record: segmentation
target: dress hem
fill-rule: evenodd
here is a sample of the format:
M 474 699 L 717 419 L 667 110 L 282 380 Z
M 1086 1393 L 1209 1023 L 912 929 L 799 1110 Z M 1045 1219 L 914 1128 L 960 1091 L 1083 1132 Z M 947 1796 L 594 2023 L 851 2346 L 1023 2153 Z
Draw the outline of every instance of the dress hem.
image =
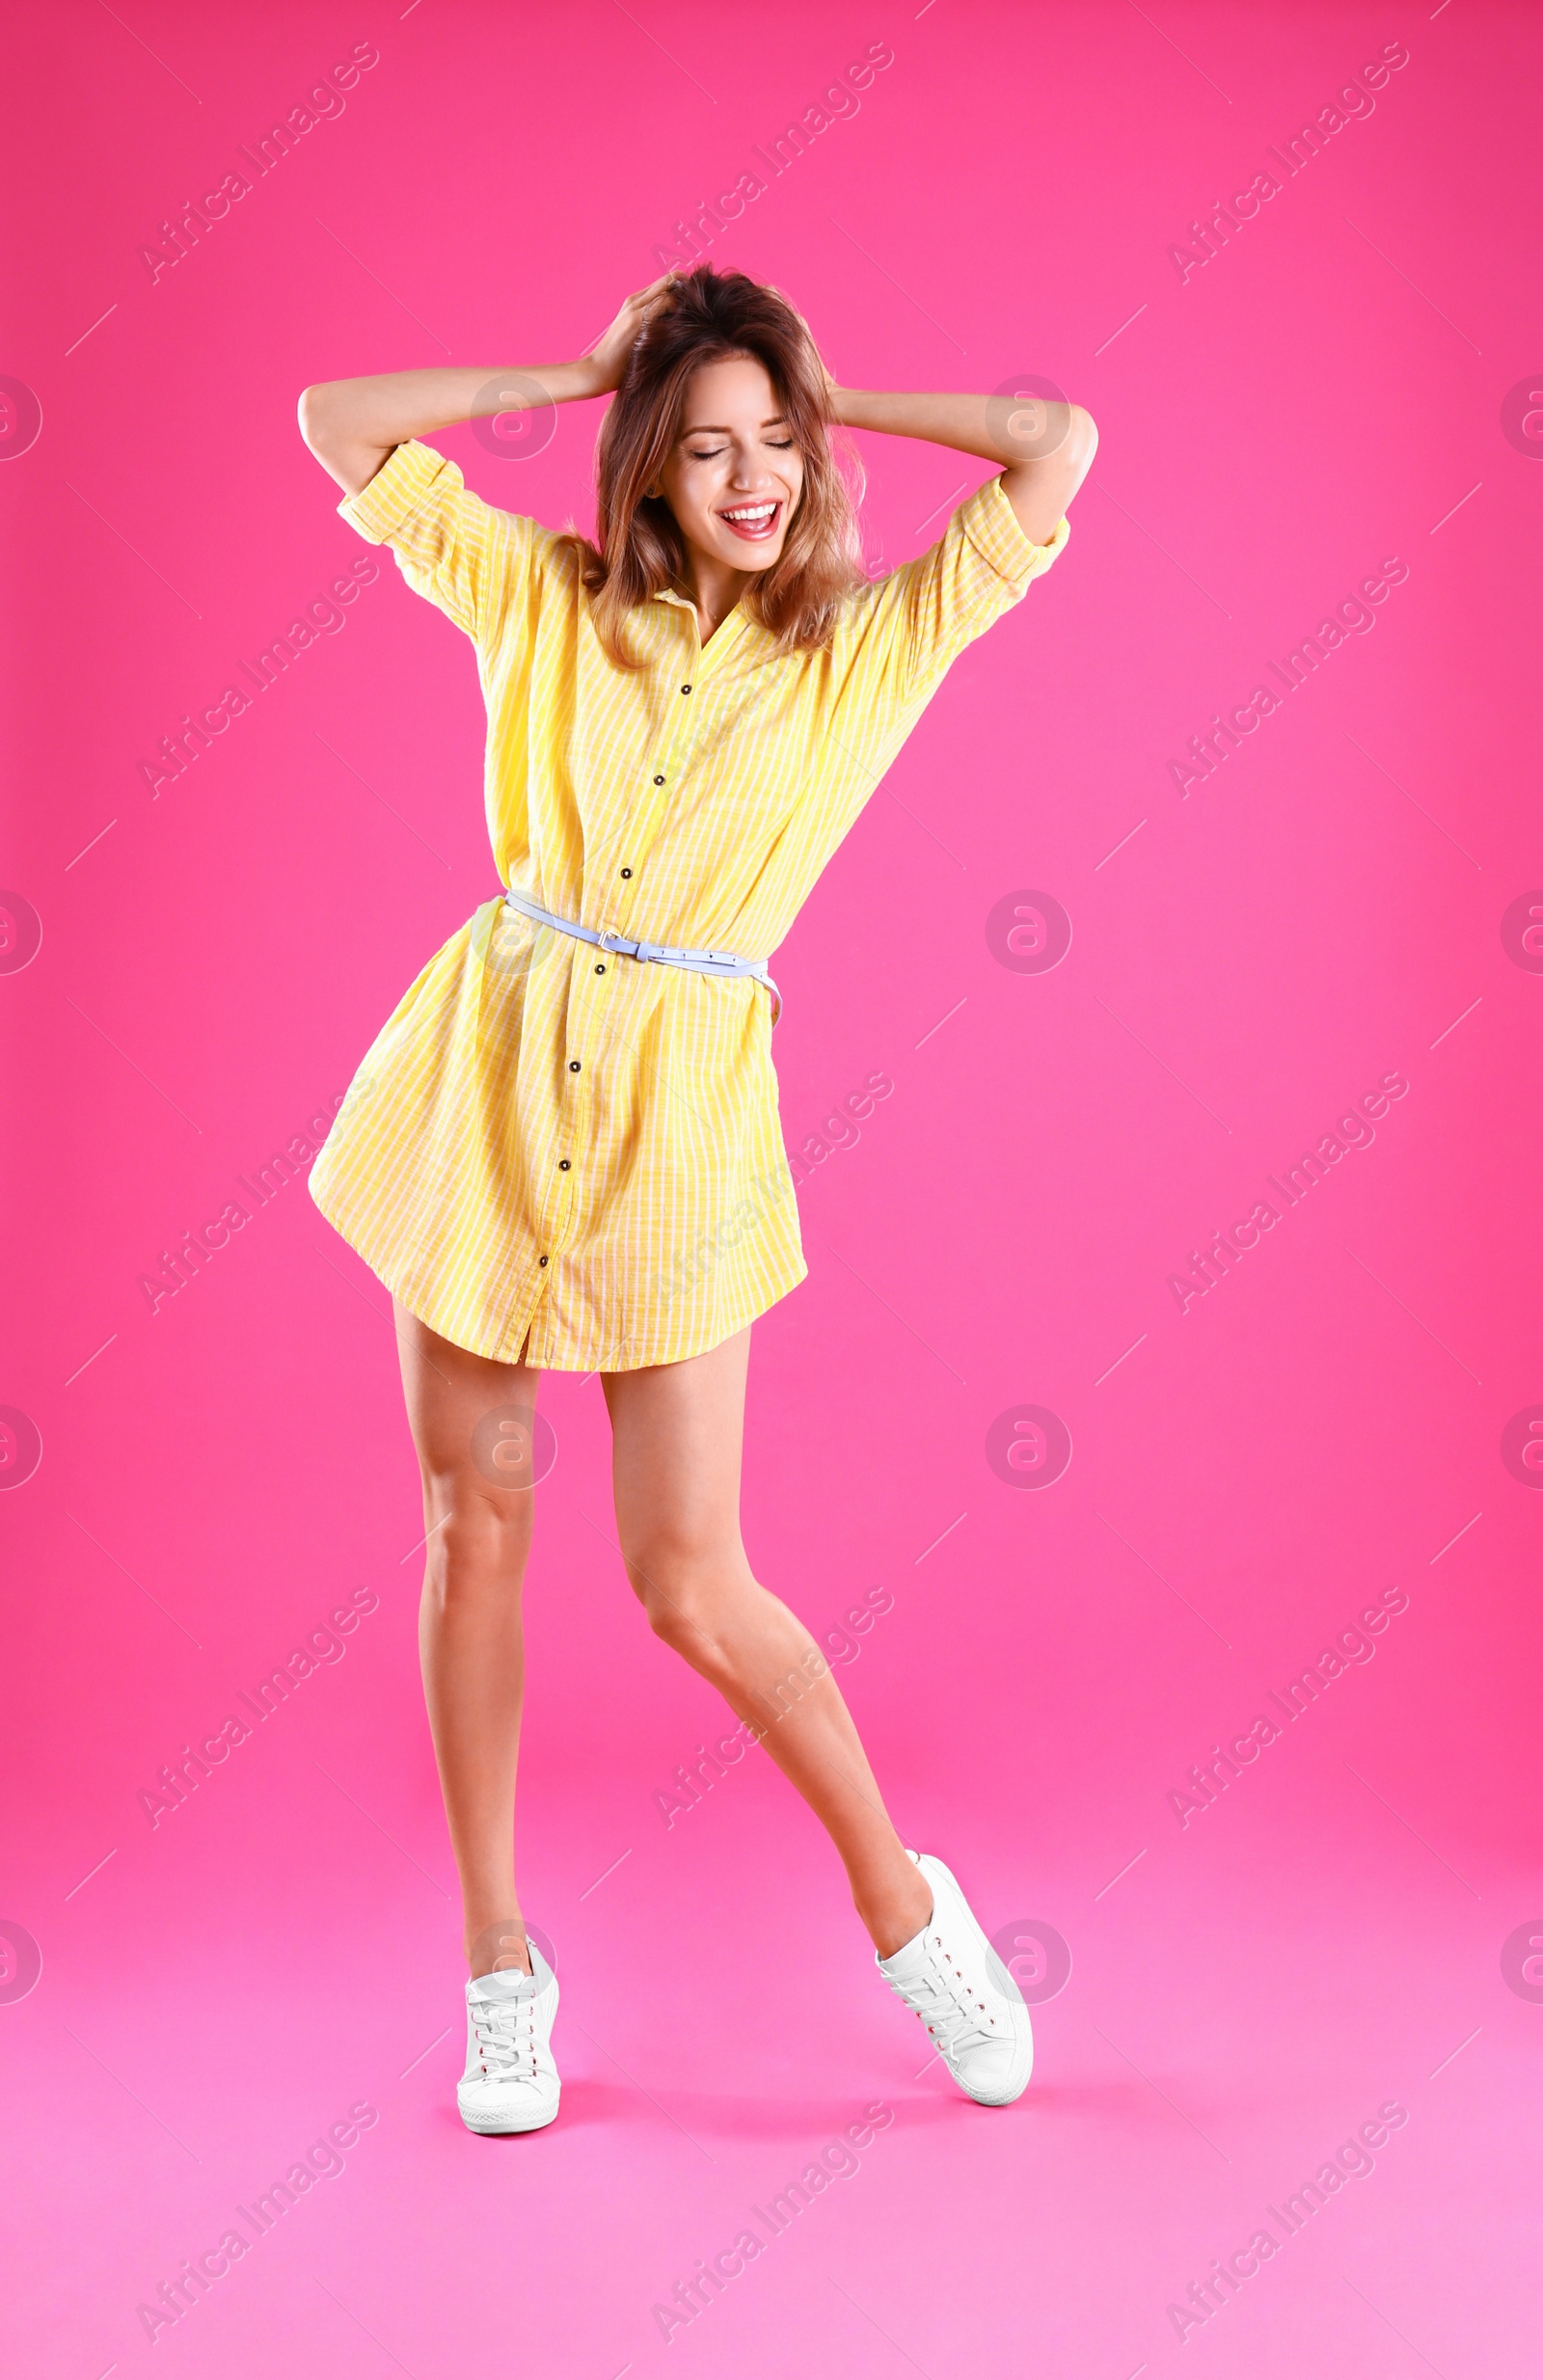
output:
M 626 1362 L 610 1361 L 603 1355 L 535 1357 L 528 1361 L 528 1369 L 582 1373 L 638 1370 L 690 1360 L 716 1347 L 772 1309 L 808 1277 L 808 1267 L 800 1258 L 799 1267 L 759 1302 L 707 1327 L 700 1343 L 670 1344 L 669 1351 L 632 1355 Z M 328 1208 L 311 1178 L 307 1183 L 316 1209 L 390 1292 L 412 1314 L 447 1342 L 489 1361 L 514 1368 L 519 1359 L 474 1341 L 464 1332 L 446 1328 L 431 1310 L 436 1302 L 416 1291 L 411 1299 L 404 1289 L 407 1268 L 376 1260 Z M 526 1346 L 537 1329 L 533 1312 L 515 1336 L 517 1346 Z

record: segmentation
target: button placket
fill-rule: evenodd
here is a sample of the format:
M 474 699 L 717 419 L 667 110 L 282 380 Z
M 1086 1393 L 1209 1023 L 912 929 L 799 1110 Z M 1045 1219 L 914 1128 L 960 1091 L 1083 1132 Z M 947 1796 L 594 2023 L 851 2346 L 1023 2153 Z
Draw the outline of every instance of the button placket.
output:
M 711 717 L 722 705 L 703 705 L 708 675 L 730 665 L 745 623 L 739 614 L 721 624 L 707 648 L 701 647 L 694 610 L 682 606 L 686 653 L 660 657 L 658 688 L 662 708 L 653 736 L 637 757 L 639 797 L 634 816 L 593 854 L 597 869 L 590 884 L 606 888 L 595 922 L 597 930 L 631 938 L 635 931 L 631 916 L 639 877 L 683 775 L 710 731 Z M 550 1153 L 537 1229 L 538 1303 L 573 1231 L 580 1175 L 589 1152 L 592 1072 L 604 1056 L 612 1023 L 609 1012 L 597 1009 L 592 1023 L 582 992 L 586 980 L 601 1000 L 625 971 L 612 954 L 575 942 L 557 1127 L 559 1154 Z M 658 933 L 645 894 L 639 924 L 643 932 Z
M 626 880 L 626 889 L 618 889 L 615 931 L 629 933 L 637 875 L 704 724 L 690 717 L 704 696 L 706 675 L 731 651 L 744 623 L 737 610 L 718 627 L 707 649 L 701 646 L 694 609 L 682 603 L 680 609 L 688 650 L 685 660 L 672 663 L 672 716 L 662 721 L 659 744 L 643 767 L 647 798 L 626 830 L 627 866 L 618 867 L 618 878 Z M 643 925 L 658 929 L 647 916 Z
M 628 887 L 618 893 L 615 905 L 618 922 L 612 931 L 629 934 L 632 905 L 636 886 L 637 863 L 646 855 L 686 760 L 687 741 L 684 726 L 670 726 L 666 746 L 645 765 L 648 798 L 636 817 L 626 828 L 629 860 L 617 868 L 617 878 Z M 675 682 L 683 687 L 695 685 L 695 672 L 689 663 L 686 677 Z
M 573 1166 L 570 1157 L 564 1156 L 556 1161 L 556 1178 L 554 1190 L 542 1203 L 547 1211 L 541 1233 L 545 1246 L 538 1258 L 538 1269 L 547 1269 L 550 1254 L 560 1254 L 567 1238 L 574 1202 L 574 1186 L 571 1177 Z
M 546 1270 L 552 1258 L 559 1256 L 566 1244 L 573 1212 L 575 1165 L 570 1153 L 557 1157 L 554 1171 L 548 1177 L 551 1187 L 540 1200 L 538 1269 Z M 565 1068 L 563 1111 L 558 1121 L 566 1149 L 587 1147 L 589 1088 L 585 1060 L 569 1056 Z

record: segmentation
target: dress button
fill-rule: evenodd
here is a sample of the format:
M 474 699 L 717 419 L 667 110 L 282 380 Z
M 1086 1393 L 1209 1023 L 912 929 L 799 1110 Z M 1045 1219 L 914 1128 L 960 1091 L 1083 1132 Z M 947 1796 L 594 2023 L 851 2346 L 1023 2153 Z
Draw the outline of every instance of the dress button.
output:
M 595 967 L 594 972 L 599 976 L 603 976 L 607 971 L 604 963 L 598 963 Z
M 624 879 L 631 879 L 633 872 L 630 867 L 623 867 L 620 871 L 620 876 Z
M 558 1160 L 558 1169 L 565 1172 L 571 1169 L 571 1161 L 566 1159 Z
M 653 783 L 657 786 L 663 786 L 666 780 L 663 774 L 656 774 L 653 779 Z
M 578 1073 L 581 1069 L 581 1062 L 577 1060 L 569 1061 L 569 1070 Z
M 691 687 L 690 683 L 683 684 L 680 690 L 683 695 L 689 695 L 691 690 Z
M 545 1268 L 548 1263 L 548 1256 L 542 1255 L 538 1260 L 540 1268 Z

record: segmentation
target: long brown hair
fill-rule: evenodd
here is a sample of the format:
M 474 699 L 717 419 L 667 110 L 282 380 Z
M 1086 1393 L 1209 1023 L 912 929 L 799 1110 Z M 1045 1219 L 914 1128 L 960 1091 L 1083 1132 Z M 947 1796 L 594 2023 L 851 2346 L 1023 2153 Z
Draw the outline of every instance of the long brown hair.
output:
M 805 325 L 781 293 L 737 270 L 720 273 L 705 263 L 680 279 L 640 336 L 601 428 L 596 450 L 597 542 L 570 534 L 597 633 L 609 658 L 624 669 L 641 665 L 626 651 L 621 629 L 628 611 L 665 588 L 688 595 L 686 542 L 665 499 L 647 496 L 679 437 L 689 381 L 700 365 L 741 355 L 759 361 L 767 371 L 803 462 L 802 489 L 776 563 L 748 579 L 740 600 L 748 615 L 771 632 L 786 652 L 827 646 L 845 596 L 864 581 L 855 504 L 861 494 L 861 469 L 854 452 L 834 450 L 825 371 Z

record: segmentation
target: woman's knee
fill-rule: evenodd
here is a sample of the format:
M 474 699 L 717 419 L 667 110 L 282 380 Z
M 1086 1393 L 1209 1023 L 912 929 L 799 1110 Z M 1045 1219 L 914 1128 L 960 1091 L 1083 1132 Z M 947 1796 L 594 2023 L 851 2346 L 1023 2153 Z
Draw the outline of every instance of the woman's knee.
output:
M 703 1599 L 673 1592 L 657 1582 L 635 1582 L 650 1628 L 659 1638 L 700 1667 L 710 1663 L 716 1639 L 712 1611 Z
M 726 1544 L 719 1536 L 676 1528 L 636 1532 L 623 1542 L 624 1558 L 631 1582 L 654 1633 L 699 1666 L 712 1666 L 727 1608 L 753 1585 L 738 1538 Z
M 461 1472 L 434 1473 L 425 1479 L 424 1505 L 429 1577 L 446 1597 L 517 1588 L 522 1584 L 533 1531 L 530 1493 L 514 1493 L 488 1488 L 480 1479 Z

